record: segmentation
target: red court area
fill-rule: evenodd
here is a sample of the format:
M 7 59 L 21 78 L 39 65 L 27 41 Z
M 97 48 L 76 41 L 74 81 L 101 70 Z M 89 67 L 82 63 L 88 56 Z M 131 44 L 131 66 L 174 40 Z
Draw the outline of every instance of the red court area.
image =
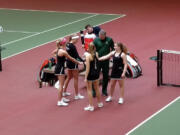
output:
M 103 96 L 104 107 L 93 112 L 85 112 L 83 109 L 88 103 L 85 85 L 83 81 L 83 77 L 79 77 L 79 90 L 86 98 L 80 101 L 73 101 L 73 95 L 69 98 L 72 100 L 69 107 L 56 107 L 57 97 L 57 90 L 52 87 L 45 87 L 39 89 L 36 81 L 38 69 L 43 60 L 49 57 L 51 52 L 56 47 L 54 42 L 10 58 L 3 60 L 3 70 L 0 74 L 0 135 L 56 135 L 114 135 L 123 135 L 151 115 L 180 95 L 180 89 L 171 87 L 156 87 L 156 63 L 148 58 L 156 55 L 156 50 L 161 49 L 180 50 L 179 36 L 180 34 L 180 25 L 179 10 L 180 2 L 173 0 L 151 0 L 147 2 L 145 0 L 129 1 L 114 0 L 108 1 L 97 1 L 93 0 L 89 1 L 84 1 L 78 0 L 75 2 L 72 0 L 60 1 L 56 0 L 46 1 L 41 0 L 37 1 L 33 0 L 32 1 L 16 0 L 12 1 L 8 0 L 0 0 L 0 8 L 36 9 L 45 10 L 70 11 L 81 12 L 116 13 L 122 13 L 128 15 L 125 17 L 103 25 L 101 27 L 106 30 L 108 35 L 113 37 L 114 41 L 121 41 L 127 46 L 129 50 L 137 55 L 143 70 L 143 76 L 136 79 L 126 79 L 125 86 L 125 102 L 122 106 L 117 103 L 119 86 L 116 87 L 115 97 L 115 101 L 105 104 Z M 68 90 L 73 93 L 73 81 L 71 81 Z M 83 52 L 79 43 L 77 47 L 81 55 Z

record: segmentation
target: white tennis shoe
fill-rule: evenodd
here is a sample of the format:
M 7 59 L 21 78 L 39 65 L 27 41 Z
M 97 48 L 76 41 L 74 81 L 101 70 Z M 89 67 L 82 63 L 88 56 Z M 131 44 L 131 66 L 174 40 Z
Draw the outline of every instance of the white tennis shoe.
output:
M 124 99 L 123 98 L 119 98 L 119 99 L 118 103 L 121 104 L 125 103 L 124 102 Z
M 70 96 L 72 94 L 68 92 L 63 92 L 63 96 L 65 97 L 66 96 Z
M 83 96 L 79 94 L 75 96 L 74 99 L 76 100 L 80 99 L 84 99 L 84 96 Z
M 107 97 L 105 101 L 108 102 L 112 101 L 112 97 L 110 96 L 108 96 L 108 99 Z
M 86 111 L 94 111 L 94 107 L 89 105 L 83 109 Z
M 70 102 L 70 100 L 64 97 L 62 99 L 65 103 Z
M 101 101 L 99 104 L 98 102 L 98 107 L 101 108 L 103 107 L 103 103 Z
M 68 103 L 66 103 L 62 100 L 57 102 L 57 106 L 68 106 Z

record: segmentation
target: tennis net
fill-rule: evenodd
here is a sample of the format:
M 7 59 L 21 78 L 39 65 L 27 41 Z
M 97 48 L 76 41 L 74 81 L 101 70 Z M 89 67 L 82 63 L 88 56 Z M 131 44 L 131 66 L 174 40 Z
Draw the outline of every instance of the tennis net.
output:
M 158 86 L 162 85 L 166 85 L 171 86 L 180 87 L 180 51 L 164 50 L 158 50 L 157 53 L 157 84 Z

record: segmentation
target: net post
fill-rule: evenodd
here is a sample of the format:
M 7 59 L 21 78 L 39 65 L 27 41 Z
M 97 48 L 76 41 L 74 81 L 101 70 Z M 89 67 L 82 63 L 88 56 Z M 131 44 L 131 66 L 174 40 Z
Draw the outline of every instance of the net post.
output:
M 0 73 L 2 70 L 2 66 L 1 53 L 2 50 L 1 45 L 1 41 L 0 43 Z
M 160 62 L 159 60 L 160 64 L 160 85 L 163 85 L 163 70 L 162 66 L 163 62 L 162 64 L 163 60 L 163 52 L 164 51 L 160 50 Z
M 160 86 L 161 84 L 160 79 L 161 81 L 160 76 L 160 50 L 157 50 L 157 86 Z
M 0 73 L 2 70 L 2 66 L 1 53 L 2 50 L 1 43 L 0 41 Z M 0 33 L 4 32 L 3 31 L 3 28 L 0 24 Z
M 180 67 L 179 64 L 180 65 L 179 61 L 180 55 L 180 51 L 167 50 L 161 49 L 163 50 L 157 50 L 157 85 L 159 86 L 163 85 L 168 86 L 180 87 L 179 80 L 180 80 L 179 76 L 180 70 L 179 71 Z M 167 72 L 169 73 L 171 74 L 167 74 Z M 179 57 L 178 58 L 178 59 L 175 58 Z M 170 77 L 172 78 L 167 78 Z M 176 80 L 173 80 L 174 79 Z

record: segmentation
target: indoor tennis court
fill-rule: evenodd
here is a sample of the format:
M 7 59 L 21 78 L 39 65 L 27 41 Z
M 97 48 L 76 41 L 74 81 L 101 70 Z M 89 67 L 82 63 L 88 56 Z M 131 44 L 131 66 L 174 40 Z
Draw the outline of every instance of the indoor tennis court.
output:
M 131 135 L 176 135 L 180 134 L 179 126 L 180 122 L 178 115 L 180 111 L 179 107 L 180 99 L 180 88 L 169 86 L 157 86 L 157 65 L 156 61 L 150 60 L 150 57 L 157 55 L 157 50 L 162 49 L 180 51 L 179 39 L 180 29 L 179 8 L 180 2 L 177 0 L 153 0 L 147 1 L 143 0 L 131 1 L 118 1 L 114 0 L 110 1 L 98 1 L 92 0 L 91 2 L 79 0 L 75 2 L 71 0 L 61 1 L 54 0 L 50 1 L 35 0 L 29 1 L 16 0 L 12 1 L 8 0 L 4 1 L 0 0 L 0 24 L 3 28 L 3 32 L 0 33 L 0 39 L 1 47 L 4 48 L 1 52 L 2 62 L 2 72 L 0 72 L 0 134 L 5 135 L 57 135 L 61 134 L 68 135 Z M 54 87 L 46 86 L 39 88 L 37 81 L 37 75 L 40 66 L 44 60 L 52 56 L 52 51 L 56 46 L 55 41 L 60 38 L 67 37 L 84 29 L 85 24 L 90 24 L 94 26 L 99 26 L 106 31 L 108 36 L 112 37 L 115 42 L 122 42 L 127 46 L 128 50 L 134 53 L 137 57 L 142 68 L 143 75 L 135 79 L 127 78 L 125 82 L 125 101 L 123 105 L 118 104 L 119 87 L 117 84 L 114 95 L 114 100 L 109 103 L 105 102 L 106 97 L 101 96 L 104 104 L 104 108 L 99 108 L 95 106 L 95 112 L 86 112 L 82 109 L 87 105 L 88 101 L 86 86 L 84 82 L 84 76 L 79 76 L 79 90 L 86 99 L 74 101 L 74 89 L 73 80 L 69 83 L 67 91 L 71 93 L 69 107 L 58 107 L 56 104 L 58 91 Z M 171 68 L 172 63 L 165 63 L 166 69 L 162 71 L 165 72 L 166 82 L 170 82 L 174 79 L 174 83 L 179 83 L 179 55 L 172 61 L 176 63 L 176 68 Z M 76 46 L 80 56 L 84 53 L 80 40 Z M 168 71 L 175 71 L 178 73 L 174 73 L 169 77 Z M 167 55 L 166 60 L 172 59 Z M 108 84 L 108 91 L 110 88 L 110 84 Z M 92 102 L 96 103 L 96 99 Z

